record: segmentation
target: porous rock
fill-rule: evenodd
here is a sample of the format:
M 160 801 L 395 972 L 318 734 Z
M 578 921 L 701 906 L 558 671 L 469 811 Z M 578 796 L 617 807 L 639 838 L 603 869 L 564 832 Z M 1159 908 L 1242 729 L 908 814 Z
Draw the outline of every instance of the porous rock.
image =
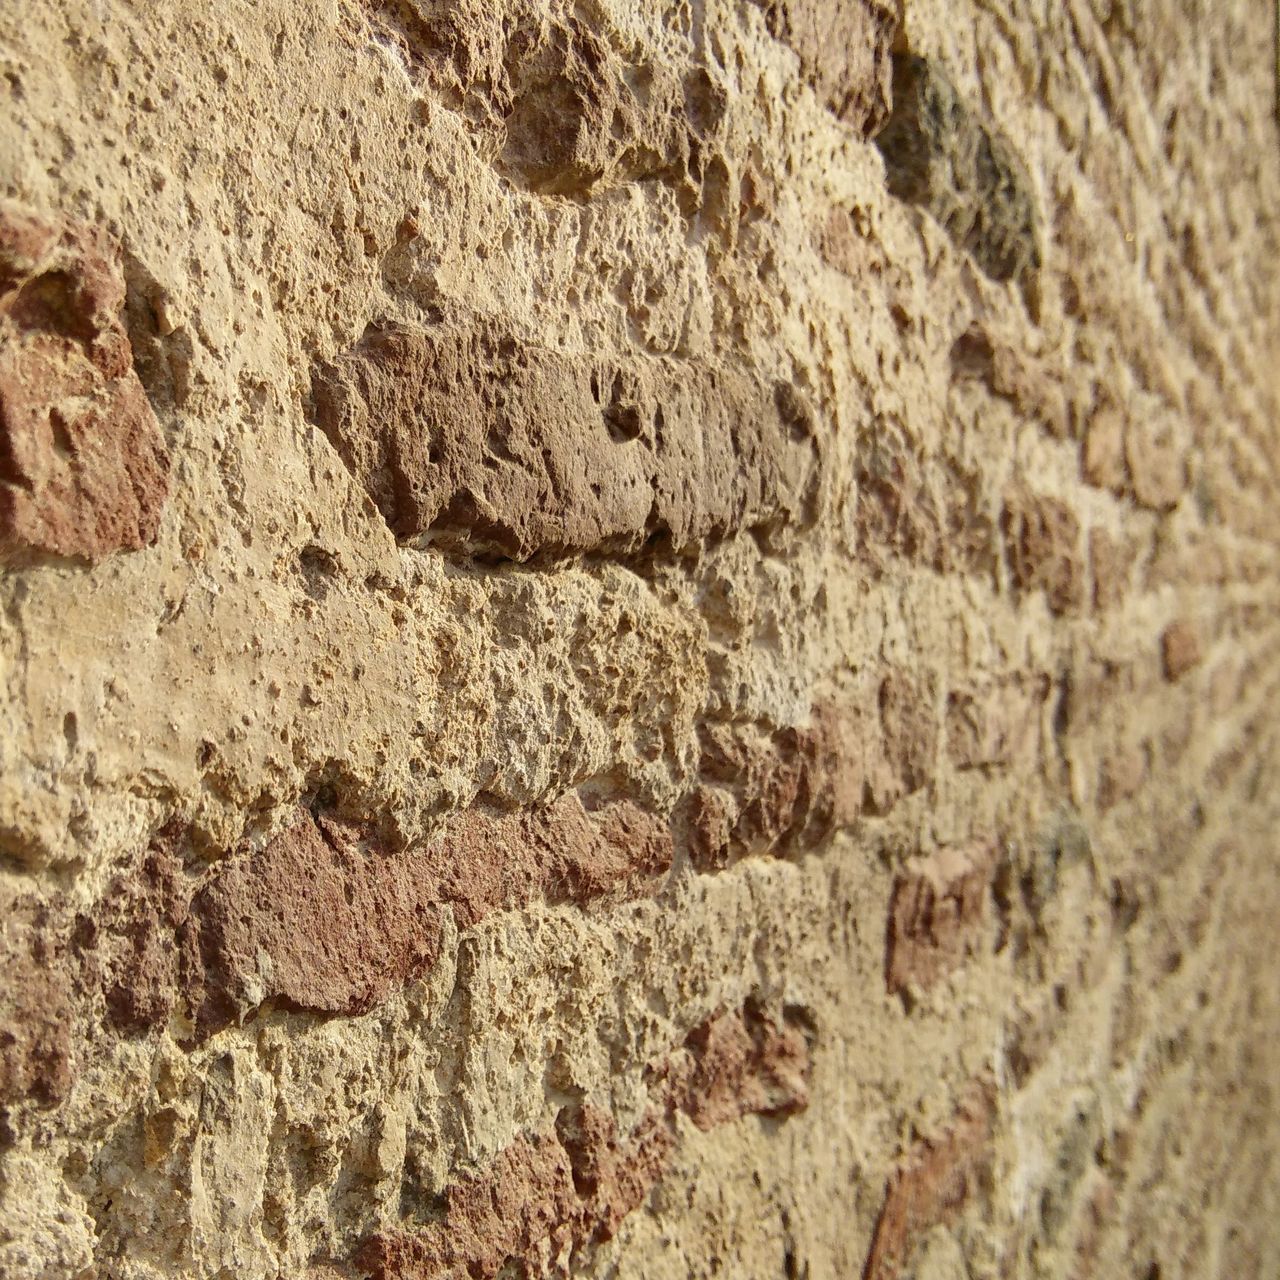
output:
M 1271 18 L 1255 0 L 1015 3 L 1010 0 L 259 0 L 254 4 L 25 0 L 0 11 L 0 1276 L 53 1280 L 361 1280 L 365 1277 L 1017 1277 L 1280 1275 L 1277 919 L 1280 320 L 1280 170 Z

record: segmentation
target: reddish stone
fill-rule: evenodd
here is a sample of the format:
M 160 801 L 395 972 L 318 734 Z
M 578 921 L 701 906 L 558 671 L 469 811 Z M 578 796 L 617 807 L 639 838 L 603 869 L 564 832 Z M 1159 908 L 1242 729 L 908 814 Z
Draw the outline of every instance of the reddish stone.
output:
M 582 1217 L 580 1233 L 582 1243 L 598 1243 L 613 1238 L 624 1219 L 643 1204 L 652 1188 L 665 1174 L 676 1144 L 676 1134 L 670 1113 L 660 1106 L 649 1109 L 628 1139 L 620 1139 L 613 1116 L 589 1104 L 561 1112 L 556 1123 L 557 1136 L 569 1154 L 576 1188 L 582 1193 L 585 1211 Z
M 74 1005 L 72 976 L 66 959 L 67 923 L 55 905 L 42 903 L 29 896 L 0 902 L 4 917 L 0 922 L 0 1107 L 29 1099 L 48 1107 L 64 1099 L 73 1081 L 72 1041 Z
M 873 448 L 868 450 L 857 471 L 856 527 L 859 552 L 874 571 L 884 573 L 896 559 L 922 564 L 941 572 L 953 567 L 946 512 L 927 482 L 925 466 L 918 455 L 918 445 L 902 427 L 886 427 L 877 434 Z
M 517 1138 L 487 1169 L 459 1180 L 444 1192 L 441 1220 L 417 1231 L 394 1229 L 373 1235 L 355 1259 L 376 1280 L 423 1280 L 444 1275 L 489 1280 L 503 1273 L 571 1275 L 584 1249 L 613 1237 L 624 1218 L 643 1204 L 653 1186 L 666 1174 L 678 1139 L 677 1116 L 686 1115 L 703 1130 L 753 1114 L 786 1116 L 806 1105 L 810 1064 L 808 1039 L 793 1013 L 780 1028 L 750 1003 L 741 1012 L 721 1015 L 691 1032 L 682 1047 L 649 1069 L 648 1080 L 656 1101 L 629 1136 L 619 1136 L 613 1117 L 587 1103 L 561 1111 L 553 1131 Z
M 451 909 L 460 928 L 470 927 L 492 912 L 521 907 L 535 900 L 586 903 L 616 890 L 635 889 L 671 865 L 671 839 L 665 823 L 622 800 L 589 813 L 572 793 L 551 804 L 497 818 L 468 810 L 447 820 L 439 836 L 419 849 L 392 854 L 353 826 L 301 813 L 293 826 L 260 852 L 221 869 L 193 899 L 188 933 L 200 959 L 189 992 L 202 1033 L 210 1033 L 267 1000 L 324 1013 L 352 1015 L 367 1011 L 428 968 L 438 956 L 443 910 Z
M 170 459 L 157 422 L 134 368 L 129 340 L 120 320 L 125 294 L 118 252 L 102 231 L 68 221 L 47 221 L 7 204 L 0 206 L 0 554 L 21 558 L 36 553 L 96 560 L 116 551 L 141 548 L 154 541 L 167 495 Z
M 989 578 L 997 554 L 994 525 L 979 498 L 980 476 L 952 457 L 922 454 L 918 437 L 896 418 L 876 420 L 874 432 L 861 447 L 856 477 L 857 501 L 854 522 L 859 555 L 875 575 L 889 573 L 897 560 L 927 567 L 940 574 L 979 573 Z
M 655 357 L 603 366 L 516 338 L 499 321 L 476 318 L 466 324 L 372 329 L 359 344 L 316 371 L 311 394 L 316 422 L 399 538 L 430 533 L 435 544 L 472 554 L 478 549 L 522 560 L 541 552 L 637 549 L 655 535 L 667 535 L 677 547 L 767 519 L 805 522 L 820 449 L 808 411 L 791 385 L 762 381 L 746 368 Z
M 294 825 L 257 854 L 219 870 L 192 900 L 190 928 L 200 961 L 190 992 L 196 1023 L 209 1033 L 271 998 L 289 1007 L 350 1015 L 365 1012 L 433 963 L 438 953 L 441 924 L 438 885 L 416 858 L 401 860 L 377 849 L 367 849 L 336 827 L 319 825 L 304 811 Z
M 929 681 L 900 670 L 891 670 L 883 678 L 878 689 L 879 734 L 878 751 L 869 760 L 866 782 L 866 797 L 873 813 L 884 815 L 901 799 L 931 783 L 935 773 L 938 742 L 938 721 L 932 686 Z
M 886 814 L 898 800 L 932 782 L 936 767 L 938 727 L 931 682 L 895 669 L 887 672 L 876 687 L 874 709 L 842 696 L 815 705 L 808 725 L 770 729 L 754 724 L 730 723 L 705 725 L 701 731 L 703 785 L 692 794 L 687 812 L 693 864 L 704 871 L 719 868 L 750 854 L 796 855 L 814 847 L 835 830 L 849 826 L 865 809 Z
M 553 1132 L 518 1138 L 485 1171 L 459 1180 L 445 1191 L 442 1220 L 419 1232 L 390 1230 L 371 1237 L 358 1253 L 356 1263 L 376 1280 L 424 1280 L 443 1276 L 493 1280 L 511 1260 L 535 1264 L 545 1248 L 558 1257 L 582 1242 L 583 1212 L 574 1182 L 570 1155 Z
M 1128 589 L 1132 555 L 1123 545 L 1115 541 L 1103 531 L 1095 528 L 1089 533 L 1089 551 L 1093 574 L 1093 605 L 1100 613 L 1122 605 Z
M 701 870 L 718 869 L 741 857 L 773 851 L 784 857 L 802 852 L 859 815 L 863 791 L 862 717 L 850 703 L 825 702 L 813 708 L 809 725 L 769 730 L 754 725 L 710 724 L 701 729 L 701 774 L 707 785 L 697 788 L 690 799 L 688 811 L 692 861 Z
M 756 0 L 764 10 L 770 33 L 790 46 L 800 59 L 801 71 L 827 106 L 858 133 L 868 138 L 881 130 L 891 111 L 893 70 L 891 51 L 898 28 L 898 12 L 893 5 L 872 0 L 854 0 L 834 5 L 822 0 Z
M 180 983 L 179 927 L 185 915 L 185 898 L 179 883 L 180 863 L 172 854 L 171 831 L 162 832 L 134 867 L 117 878 L 90 912 L 76 915 L 60 893 L 44 901 L 27 896 L 6 905 L 0 949 L 0 1105 L 30 1098 L 46 1106 L 63 1102 L 75 1077 L 86 1033 L 96 1038 L 141 1034 L 167 1021 Z M 86 1022 L 100 1019 L 103 1010 L 106 1022 L 86 1032 Z
M 906 1272 L 913 1249 L 934 1226 L 953 1223 L 976 1191 L 983 1169 L 989 1165 L 993 1101 L 989 1090 L 976 1086 L 962 1103 L 946 1133 L 936 1137 L 922 1137 L 916 1141 L 890 1176 L 862 1280 L 893 1280 Z
M 666 822 L 622 800 L 587 812 L 574 794 L 552 804 L 497 818 L 466 811 L 447 820 L 438 838 L 417 850 L 393 855 L 358 827 L 301 812 L 289 828 L 259 852 L 227 858 L 194 893 L 176 850 L 178 831 L 166 829 L 87 911 L 76 915 L 61 896 L 43 904 L 32 897 L 13 901 L 5 914 L 0 973 L 0 1105 L 30 1098 L 50 1106 L 64 1100 L 88 1036 L 138 1036 L 166 1025 L 176 1009 L 190 1014 L 202 1039 L 266 1002 L 333 1015 L 358 1015 L 386 999 L 435 962 L 446 909 L 464 929 L 497 910 L 517 908 L 535 900 L 586 904 L 611 894 L 643 891 L 671 864 L 671 838 Z
M 928 856 L 913 859 L 896 878 L 890 902 L 886 941 L 886 985 L 892 994 L 930 987 L 960 966 L 977 951 L 981 940 L 996 849 L 990 841 L 963 847 L 946 847 Z
M 175 847 L 178 831 L 171 826 L 157 836 L 136 868 L 116 879 L 91 914 L 77 920 L 76 947 L 81 987 L 103 993 L 109 1027 L 125 1034 L 138 1034 L 168 1022 L 189 956 L 182 954 L 181 930 L 187 918 L 188 891 Z
M 737 801 L 726 789 L 712 786 L 704 786 L 696 789 L 690 797 L 687 815 L 689 838 L 689 856 L 694 867 L 703 872 L 722 870 L 729 865 L 734 852 L 733 846 L 734 830 L 738 812 Z
M 674 1055 L 653 1076 L 664 1080 L 669 1105 L 689 1116 L 704 1131 L 748 1114 L 789 1115 L 807 1106 L 810 1051 L 804 1026 L 794 1019 L 777 1026 L 750 1002 L 741 1012 L 715 1017 L 689 1033 L 683 1049 Z

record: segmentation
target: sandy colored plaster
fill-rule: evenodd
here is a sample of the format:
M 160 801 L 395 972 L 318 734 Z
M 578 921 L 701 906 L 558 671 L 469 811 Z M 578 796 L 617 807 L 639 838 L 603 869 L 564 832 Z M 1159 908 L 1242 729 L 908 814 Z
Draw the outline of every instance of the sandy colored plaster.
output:
M 0 586 L 0 1272 L 26 1277 L 359 1277 L 362 1247 L 375 1265 L 515 1267 L 663 1280 L 705 1275 L 1003 1277 L 1276 1273 L 1274 1096 L 1277 735 L 1275 447 L 1280 183 L 1270 50 L 1251 0 L 1121 5 L 720 3 L 410 0 L 152 8 L 89 1 L 0 12 L 4 411 L 10 522 Z

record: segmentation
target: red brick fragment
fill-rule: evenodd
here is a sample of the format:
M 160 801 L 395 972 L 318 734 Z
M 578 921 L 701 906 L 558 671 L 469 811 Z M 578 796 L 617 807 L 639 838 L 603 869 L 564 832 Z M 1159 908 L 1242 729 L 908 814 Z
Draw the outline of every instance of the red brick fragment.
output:
M 0 904 L 4 918 L 0 938 L 0 1106 L 29 1099 L 48 1107 L 62 1102 L 71 1088 L 85 1040 L 143 1033 L 167 1021 L 179 988 L 182 958 L 178 932 L 187 908 L 180 880 L 181 864 L 172 851 L 173 830 L 163 830 L 134 866 L 116 878 L 92 910 L 77 914 L 62 893 L 41 901 L 29 896 Z
M 858 494 L 854 525 L 859 553 L 872 573 L 883 575 L 899 561 L 925 566 L 940 574 L 990 573 L 995 554 L 995 530 L 977 498 L 978 476 L 954 460 L 943 456 L 920 456 L 918 439 L 899 422 L 877 420 L 874 436 L 866 442 L 856 475 Z
M 834 698 L 815 705 L 808 725 L 773 729 L 739 722 L 707 724 L 701 729 L 701 785 L 691 795 L 687 811 L 691 859 L 698 870 L 714 870 L 748 855 L 798 856 L 868 811 L 883 816 L 902 798 L 930 784 L 936 772 L 938 722 L 931 679 L 890 668 L 874 688 L 870 699 Z
M 81 986 L 102 992 L 109 1026 L 120 1033 L 139 1034 L 167 1022 L 191 957 L 183 953 L 181 931 L 188 914 L 188 890 L 184 881 L 181 859 L 174 851 L 178 830 L 173 826 L 160 832 L 134 870 L 117 878 L 92 913 L 78 917 L 75 938 Z
M 159 426 L 135 371 L 130 343 L 120 319 L 125 293 L 118 251 L 103 231 L 66 220 L 45 220 L 8 203 L 0 205 L 0 555 L 20 558 L 34 553 L 97 560 L 115 551 L 137 549 L 154 542 L 167 495 L 170 460 Z
M 865 797 L 872 813 L 885 815 L 899 800 L 931 783 L 935 773 L 938 742 L 938 721 L 931 682 L 902 670 L 890 670 L 881 681 L 877 694 L 879 730 L 876 752 L 868 762 Z
M 936 1226 L 954 1223 L 977 1189 L 984 1169 L 989 1165 L 993 1102 L 990 1090 L 977 1085 L 961 1103 L 949 1129 L 938 1137 L 919 1137 L 891 1175 L 863 1274 L 863 1280 L 893 1280 L 904 1273 L 916 1244 Z
M 175 1009 L 191 1016 L 202 1039 L 268 1001 L 335 1016 L 365 1013 L 424 971 L 437 957 L 445 910 L 465 929 L 495 911 L 518 908 L 532 901 L 589 903 L 611 894 L 644 891 L 672 861 L 668 824 L 623 800 L 589 811 L 571 794 L 551 804 L 496 818 L 470 810 L 450 818 L 436 840 L 418 849 L 394 855 L 359 827 L 301 812 L 289 828 L 259 852 L 227 858 L 196 890 L 176 851 L 177 830 L 169 828 L 84 911 L 77 913 L 63 896 L 9 902 L 0 937 L 0 1106 L 29 1099 L 51 1106 L 64 1100 L 90 1037 L 140 1036 L 167 1024 Z
M 555 1123 L 558 1138 L 569 1154 L 576 1188 L 582 1196 L 586 1212 L 581 1217 L 580 1235 L 582 1244 L 602 1242 L 612 1238 L 625 1218 L 643 1204 L 651 1190 L 665 1174 L 677 1142 L 671 1114 L 661 1106 L 649 1109 L 629 1137 L 620 1137 L 612 1115 L 587 1103 L 580 1107 L 562 1112 Z
M 442 1276 L 488 1280 L 505 1273 L 569 1276 L 584 1250 L 613 1236 L 624 1218 L 641 1205 L 668 1168 L 678 1140 L 678 1117 L 683 1114 L 704 1130 L 751 1114 L 788 1115 L 806 1105 L 810 1065 L 808 1039 L 794 1011 L 778 1026 L 750 1003 L 740 1012 L 722 1014 L 694 1030 L 679 1049 L 649 1069 L 648 1079 L 656 1101 L 630 1135 L 620 1136 L 612 1116 L 587 1103 L 561 1112 L 554 1130 L 519 1137 L 485 1170 L 462 1178 L 445 1191 L 442 1219 L 420 1230 L 391 1230 L 371 1236 L 355 1259 L 377 1280 L 421 1280 Z
M 802 1022 L 794 1017 L 778 1027 L 749 1002 L 740 1013 L 720 1015 L 691 1032 L 682 1048 L 650 1076 L 663 1079 L 669 1106 L 686 1114 L 703 1132 L 750 1114 L 786 1116 L 807 1106 L 810 1048 Z
M 399 860 L 377 849 L 366 849 L 336 826 L 318 824 L 304 812 L 293 825 L 258 854 L 220 870 L 191 902 L 191 927 L 201 961 L 190 992 L 198 1026 L 209 1033 L 266 1000 L 275 999 L 290 1007 L 351 1015 L 367 1011 L 436 960 L 441 929 L 440 907 L 436 882 L 422 874 L 416 859 Z
M 67 929 L 55 906 L 25 897 L 0 902 L 4 917 L 0 922 L 0 1107 L 29 1099 L 46 1106 L 62 1101 L 73 1080 L 72 1039 L 75 992 L 66 959 Z
M 890 902 L 886 943 L 886 984 L 891 994 L 930 987 L 963 964 L 979 947 L 984 926 L 989 887 L 997 853 L 993 842 L 985 841 L 966 846 L 945 847 L 928 856 L 911 860 L 896 879 Z
M 756 0 L 764 10 L 770 34 L 789 45 L 799 58 L 802 72 L 826 105 L 860 135 L 871 137 L 882 128 L 891 110 L 893 66 L 891 52 L 898 25 L 898 9 L 882 0 L 855 0 L 833 5 L 820 0 Z
M 440 1277 L 496 1277 L 510 1258 L 536 1260 L 544 1247 L 555 1256 L 563 1256 L 576 1242 L 576 1232 L 580 1230 L 581 1211 L 568 1152 L 553 1133 L 517 1138 L 486 1171 L 460 1180 L 446 1190 L 443 1221 L 419 1233 L 391 1231 L 374 1236 L 362 1247 L 356 1261 L 377 1280 Z
M 434 542 L 473 554 L 477 548 L 521 560 L 546 552 L 638 549 L 652 536 L 669 536 L 676 547 L 769 518 L 801 524 L 809 519 L 809 492 L 820 452 L 809 411 L 789 384 L 763 381 L 748 369 L 656 356 L 604 365 L 525 341 L 491 318 L 472 317 L 468 321 L 416 329 L 397 326 L 371 329 L 360 343 L 316 371 L 311 392 L 315 421 L 400 539 L 430 533 Z
M 790 726 L 772 731 L 745 724 L 710 724 L 702 729 L 701 785 L 691 797 L 688 814 L 692 861 L 701 870 L 719 869 L 748 854 L 776 851 L 782 854 L 802 852 L 837 828 L 852 822 L 861 810 L 864 776 L 863 718 L 852 704 L 831 701 L 815 706 L 808 726 Z
M 351 1015 L 365 1012 L 426 970 L 437 959 L 444 909 L 451 909 L 460 928 L 470 927 L 492 912 L 521 907 L 535 900 L 586 903 L 619 889 L 634 889 L 671 865 L 671 839 L 665 823 L 623 800 L 589 813 L 572 793 L 551 804 L 496 818 L 471 810 L 450 818 L 437 838 L 419 849 L 394 855 L 356 827 L 302 812 L 293 826 L 260 852 L 221 869 L 192 901 L 190 928 L 200 958 L 189 992 L 202 1033 L 210 1033 L 267 1000 L 324 1013 Z

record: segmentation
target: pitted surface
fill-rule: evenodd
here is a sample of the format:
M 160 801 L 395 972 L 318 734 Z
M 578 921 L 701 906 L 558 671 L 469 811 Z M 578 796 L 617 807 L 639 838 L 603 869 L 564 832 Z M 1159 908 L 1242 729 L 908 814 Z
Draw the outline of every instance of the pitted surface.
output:
M 0 690 L 0 1275 L 51 1280 L 479 1275 L 1068 1277 L 1280 1274 L 1275 1051 L 1280 1020 L 1271 938 L 1277 908 L 1280 231 L 1271 11 L 1258 0 L 1033 3 L 338 0 L 159 6 L 38 1 L 0 14 Z

